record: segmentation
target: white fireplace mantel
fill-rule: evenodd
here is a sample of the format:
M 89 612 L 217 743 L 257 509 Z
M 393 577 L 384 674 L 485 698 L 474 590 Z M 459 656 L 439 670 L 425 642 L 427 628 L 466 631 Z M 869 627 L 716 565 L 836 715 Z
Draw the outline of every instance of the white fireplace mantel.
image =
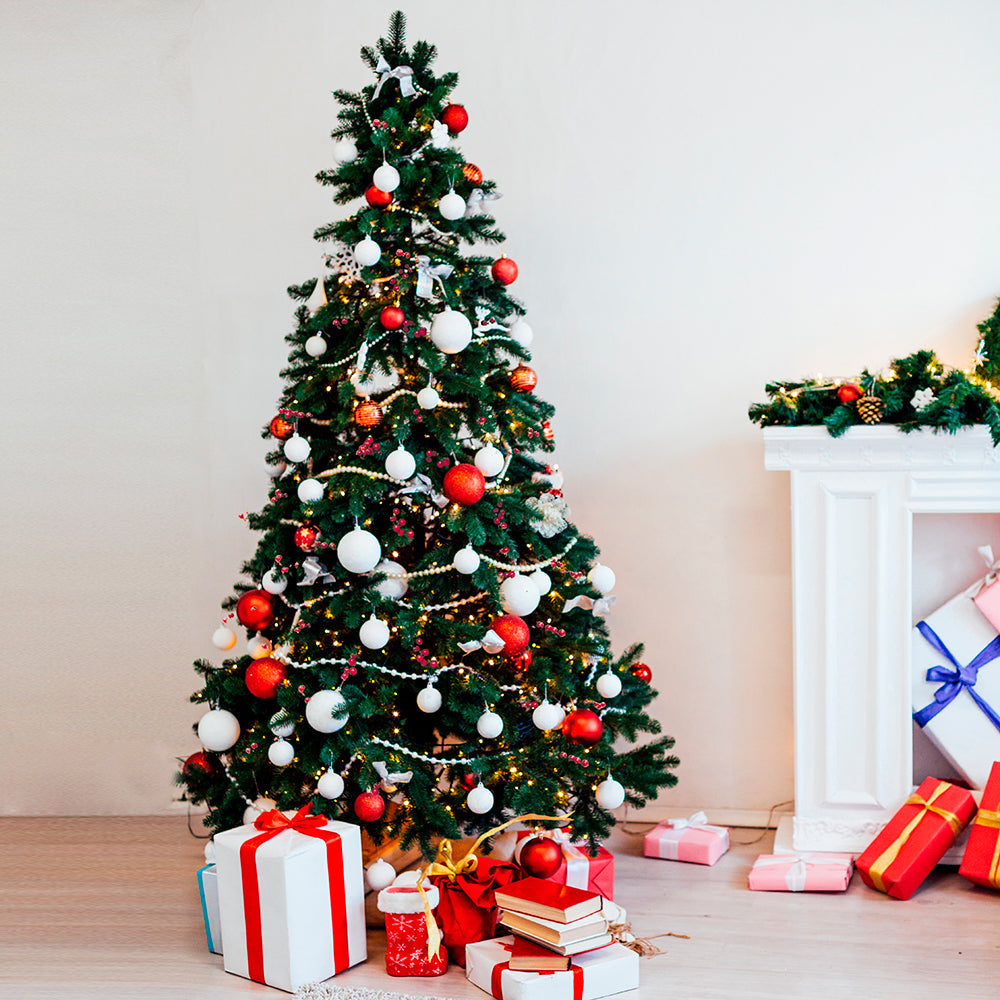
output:
M 910 638 L 912 626 L 913 514 L 918 513 L 1000 513 L 1000 455 L 984 426 L 965 428 L 954 435 L 923 430 L 907 434 L 889 426 L 853 427 L 843 437 L 833 439 L 823 427 L 765 428 L 765 468 L 791 473 L 792 560 L 793 564 L 795 803 L 792 849 L 860 852 L 913 789 L 913 742 L 910 697 Z

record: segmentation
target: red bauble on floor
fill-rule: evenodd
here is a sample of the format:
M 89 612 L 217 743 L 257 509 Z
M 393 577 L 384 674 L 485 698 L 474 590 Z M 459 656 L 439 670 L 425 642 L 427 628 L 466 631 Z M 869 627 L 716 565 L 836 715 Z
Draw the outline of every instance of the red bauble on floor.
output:
M 530 629 L 524 620 L 517 615 L 501 615 L 492 621 L 490 628 L 506 643 L 503 652 L 506 657 L 518 657 L 526 650 L 530 640 Z
M 247 592 L 239 599 L 236 610 L 237 617 L 241 624 L 250 629 L 259 631 L 267 627 L 274 618 L 276 610 L 276 597 L 265 590 L 252 590 Z
M 445 475 L 443 485 L 443 493 L 450 500 L 465 506 L 473 505 L 481 499 L 485 492 L 485 476 L 474 464 L 462 463 L 451 467 Z
M 508 285 L 514 282 L 518 275 L 518 266 L 514 260 L 505 256 L 503 256 L 494 261 L 491 269 L 491 273 L 494 280 L 504 285 Z
M 534 837 L 526 842 L 519 850 L 519 862 L 522 869 L 527 875 L 539 878 L 548 878 L 557 872 L 563 861 L 563 853 L 561 848 L 553 839 L 542 837 Z
M 393 200 L 393 194 L 390 192 L 384 192 L 372 184 L 365 192 L 365 198 L 369 205 L 373 207 L 387 207 Z
M 600 741 L 603 731 L 603 723 L 599 716 L 593 711 L 586 709 L 578 709 L 568 714 L 562 724 L 562 734 L 570 742 L 583 747 L 590 747 Z
M 362 793 L 355 799 L 354 806 L 355 815 L 363 822 L 374 822 L 382 816 L 385 810 L 385 802 L 377 788 Z
M 457 104 L 450 104 L 443 109 L 439 119 L 442 123 L 446 125 L 452 134 L 457 134 L 464 130 L 468 125 L 469 117 L 467 112 L 463 105 Z
M 245 676 L 245 682 L 248 689 L 254 696 L 263 699 L 275 698 L 279 685 L 286 679 L 286 667 L 284 663 L 270 657 L 264 657 L 253 661 L 248 665 Z

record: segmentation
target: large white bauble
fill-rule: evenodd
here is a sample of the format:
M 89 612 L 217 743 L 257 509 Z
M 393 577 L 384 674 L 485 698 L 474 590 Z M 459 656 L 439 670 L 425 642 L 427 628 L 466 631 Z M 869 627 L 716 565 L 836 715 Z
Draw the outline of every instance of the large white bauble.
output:
M 479 718 L 477 722 L 477 730 L 480 736 L 487 739 L 493 739 L 500 735 L 503 730 L 503 718 L 498 714 L 491 711 L 486 711 Z
M 398 186 L 400 182 L 400 176 L 397 170 L 391 164 L 384 163 L 374 171 L 372 180 L 375 187 L 384 192 L 388 193 L 394 191 Z
M 494 797 L 491 791 L 486 787 L 480 784 L 471 790 L 467 798 L 466 803 L 470 811 L 476 814 L 482 815 L 488 812 L 493 808 L 494 802 Z
M 319 779 L 317 785 L 317 790 L 319 794 L 328 799 L 338 799 L 344 790 L 344 782 L 342 776 L 330 768 Z
M 487 478 L 491 478 L 497 475 L 502 471 L 505 461 L 504 453 L 492 445 L 486 445 L 478 450 L 474 457 L 474 464 L 483 474 Z
M 615 809 L 623 804 L 625 797 L 625 790 L 623 785 L 613 778 L 609 776 L 606 780 L 602 781 L 596 789 L 596 800 L 599 806 L 607 810 Z
M 565 717 L 565 713 L 561 706 L 545 700 L 534 709 L 532 716 L 532 722 L 539 730 L 552 730 L 558 728 L 562 723 Z
M 620 678 L 609 670 L 608 672 L 602 675 L 597 679 L 596 686 L 598 693 L 604 698 L 613 698 L 620 694 L 622 687 L 622 683 Z
M 463 313 L 447 308 L 435 316 L 431 324 L 430 339 L 444 354 L 453 354 L 461 352 L 471 342 L 472 334 L 472 327 L 470 321 Z
M 367 869 L 365 873 L 366 880 L 370 888 L 376 892 L 386 888 L 392 884 L 396 876 L 396 872 L 392 865 L 380 857 L 371 865 Z
M 306 503 L 315 502 L 323 498 L 324 490 L 324 484 L 318 480 L 309 478 L 301 481 L 298 486 L 297 491 L 297 495 L 300 502 Z
M 375 650 L 381 649 L 388 643 L 390 636 L 389 626 L 383 621 L 373 616 L 361 625 L 359 636 L 361 642 L 365 647 Z
M 599 563 L 595 564 L 588 574 L 588 581 L 595 590 L 602 594 L 608 594 L 614 588 L 616 580 L 615 574 L 610 568 Z
M 286 441 L 283 448 L 284 454 L 289 461 L 297 463 L 305 461 L 310 456 L 311 448 L 309 441 L 296 433 Z
M 324 338 L 320 334 L 315 334 L 306 340 L 304 347 L 307 354 L 314 358 L 319 357 L 326 352 L 328 345 Z
M 375 589 L 383 598 L 391 600 L 398 600 L 405 596 L 408 589 L 408 581 L 405 576 L 388 577 L 377 584 Z M 375 568 L 375 572 L 390 574 L 405 574 L 405 568 L 397 562 L 386 559 L 380 562 Z
M 470 575 L 476 572 L 480 565 L 481 561 L 480 557 L 470 545 L 468 545 L 456 553 L 453 559 L 453 566 L 456 571 L 465 575 Z
M 276 804 L 273 799 L 266 797 L 258 797 L 253 804 L 247 806 L 243 815 L 243 824 L 252 824 L 262 813 L 270 811 L 276 808 Z
M 522 318 L 517 318 L 508 328 L 508 334 L 519 346 L 526 348 L 532 343 L 533 337 L 533 331 L 530 325 Z
M 389 454 L 384 465 L 386 474 L 396 479 L 403 480 L 409 480 L 415 472 L 416 462 L 415 457 L 400 444 L 398 448 Z
M 373 570 L 381 559 L 381 546 L 375 535 L 359 527 L 354 528 L 340 539 L 336 549 L 337 558 L 341 565 L 350 572 L 357 573 L 367 573 Z
M 333 150 L 333 156 L 336 161 L 341 164 L 353 162 L 356 159 L 358 152 L 356 145 L 352 139 L 348 138 L 341 138 L 334 143 Z
M 417 698 L 417 706 L 422 712 L 430 714 L 436 712 L 440 709 L 442 702 L 442 697 L 440 692 L 430 684 L 429 684 L 419 692 Z
M 225 651 L 232 649 L 235 645 L 237 640 L 236 632 L 226 626 L 221 626 L 215 630 L 212 636 L 212 643 L 219 649 Z
M 536 588 L 540 596 L 543 596 L 549 592 L 551 588 L 551 578 L 541 569 L 536 569 L 528 578 Z
M 381 250 L 378 244 L 368 236 L 354 247 L 354 256 L 357 263 L 362 267 L 374 265 L 379 259 L 381 255 Z
M 333 713 L 340 710 L 347 701 L 339 690 L 323 689 L 314 694 L 307 703 L 305 712 L 306 720 L 311 727 L 319 732 L 326 733 L 336 732 L 345 726 L 349 717 L 345 715 L 340 718 L 334 718 Z
M 270 656 L 273 650 L 273 645 L 270 639 L 258 633 L 247 642 L 247 652 L 252 658 L 257 659 Z
M 288 585 L 287 578 L 276 576 L 274 569 L 266 571 L 262 579 L 262 588 L 269 593 L 276 595 L 282 594 L 286 589 Z
M 294 719 L 287 715 L 284 710 L 280 710 L 273 715 L 269 721 L 268 727 L 274 736 L 281 739 L 285 739 L 294 733 L 296 723 Z
M 285 767 L 293 761 L 295 754 L 294 745 L 283 739 L 278 739 L 268 747 L 268 757 L 271 763 L 279 767 Z
M 500 597 L 502 606 L 507 613 L 521 617 L 529 614 L 537 608 L 540 598 L 539 591 L 528 577 L 521 574 L 517 574 L 503 581 L 500 587 Z
M 466 200 L 452 190 L 438 201 L 438 209 L 442 217 L 447 220 L 453 221 L 463 217 L 466 210 Z
M 426 386 L 417 393 L 416 400 L 419 406 L 424 409 L 434 409 L 440 402 L 440 396 L 437 390 L 430 386 Z
M 225 709 L 213 709 L 204 714 L 198 723 L 197 730 L 198 736 L 206 750 L 217 752 L 222 752 L 230 749 L 238 741 L 241 731 L 239 721 L 235 715 Z

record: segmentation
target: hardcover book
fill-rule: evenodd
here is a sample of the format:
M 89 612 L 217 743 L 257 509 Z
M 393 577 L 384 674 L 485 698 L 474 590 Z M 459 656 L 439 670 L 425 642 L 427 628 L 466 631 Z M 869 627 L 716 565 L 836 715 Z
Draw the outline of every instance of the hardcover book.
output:
M 514 936 L 509 968 L 515 971 L 567 971 L 571 961 L 568 956 L 556 953 L 523 937 Z
M 601 911 L 602 898 L 599 894 L 569 886 L 561 885 L 542 879 L 531 877 L 496 890 L 495 895 L 496 904 L 505 910 L 551 920 L 562 925 Z

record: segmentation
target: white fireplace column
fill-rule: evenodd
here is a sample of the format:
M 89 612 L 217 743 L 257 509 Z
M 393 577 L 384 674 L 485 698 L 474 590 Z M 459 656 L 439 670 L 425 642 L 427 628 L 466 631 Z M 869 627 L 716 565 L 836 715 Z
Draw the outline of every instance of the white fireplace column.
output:
M 889 426 L 853 427 L 841 438 L 832 438 L 823 427 L 765 428 L 765 468 L 790 472 L 792 517 L 795 800 L 791 847 L 796 850 L 860 852 L 913 789 L 913 742 L 910 697 L 910 652 L 912 621 L 913 513 L 1000 513 L 1000 457 L 985 427 L 964 428 L 955 435 L 923 431 L 905 434 Z

